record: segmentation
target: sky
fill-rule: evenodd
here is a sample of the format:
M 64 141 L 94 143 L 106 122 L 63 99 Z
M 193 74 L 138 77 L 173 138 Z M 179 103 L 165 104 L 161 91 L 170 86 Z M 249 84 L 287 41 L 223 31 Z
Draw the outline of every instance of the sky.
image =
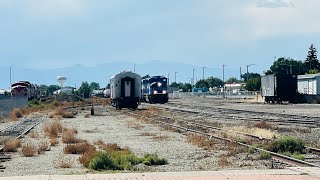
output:
M 319 48 L 320 26 L 319 0 L 133 0 L 8 0 L 0 0 L 0 66 L 10 67 L 9 66 L 33 69 L 46 69 L 63 68 L 76 65 L 95 66 L 103 63 L 118 62 L 125 62 L 141 64 L 151 61 L 175 62 L 189 64 L 199 67 L 220 68 L 225 64 L 227 71 L 233 71 L 238 73 L 240 65 L 256 64 L 250 67 L 251 71 L 261 73 L 270 67 L 275 57 L 289 57 L 300 60 L 304 60 L 311 42 Z

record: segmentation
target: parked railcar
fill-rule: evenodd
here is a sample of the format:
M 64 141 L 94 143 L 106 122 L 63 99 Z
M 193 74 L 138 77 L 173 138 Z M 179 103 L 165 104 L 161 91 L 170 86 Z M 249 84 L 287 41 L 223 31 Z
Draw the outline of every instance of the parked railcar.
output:
M 38 90 L 33 84 L 28 81 L 18 81 L 20 82 L 13 83 L 11 87 L 11 93 L 13 97 L 28 97 L 29 101 L 31 99 L 38 99 L 40 96 L 40 94 Z
M 142 82 L 142 95 L 141 97 L 142 101 L 148 102 L 151 103 L 167 103 L 169 98 L 168 97 L 168 93 L 167 89 L 168 87 L 167 82 L 167 78 L 162 76 L 152 76 L 154 77 L 143 79 Z
M 278 103 L 282 103 L 283 101 L 287 101 L 291 103 L 299 102 L 298 101 L 299 95 L 297 85 L 297 76 L 295 75 L 278 75 L 272 74 L 270 75 L 266 75 L 261 77 L 261 81 L 262 95 L 264 98 L 266 103 L 273 103 L 277 102 Z
M 139 106 L 140 102 L 141 92 L 141 76 L 135 73 L 129 71 L 125 71 L 112 76 L 110 82 L 111 90 L 110 92 L 111 104 L 118 109 L 124 108 L 135 109 Z

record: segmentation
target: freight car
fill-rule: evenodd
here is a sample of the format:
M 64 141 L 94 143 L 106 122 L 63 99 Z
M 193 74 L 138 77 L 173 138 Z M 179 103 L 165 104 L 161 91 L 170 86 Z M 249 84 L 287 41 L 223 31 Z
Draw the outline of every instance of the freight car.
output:
M 11 93 L 13 97 L 26 97 L 30 100 L 31 99 L 39 99 L 40 95 L 39 90 L 36 88 L 37 87 L 28 81 L 18 81 L 20 82 L 13 83 L 11 87 Z
M 142 82 L 142 93 L 141 100 L 145 102 L 154 103 L 167 103 L 169 98 L 168 99 L 168 95 L 167 86 L 168 88 L 167 82 L 167 78 L 162 76 L 152 76 L 154 77 L 143 79 Z
M 291 103 L 295 103 L 299 101 L 299 95 L 297 85 L 297 75 L 278 75 L 273 74 L 269 75 L 266 75 L 261 77 L 261 85 L 262 95 L 264 98 L 266 103 L 273 103 L 277 102 L 278 103 L 282 103 L 283 101 L 287 101 Z
M 141 76 L 135 73 L 128 71 L 124 71 L 122 72 L 117 74 L 112 77 L 111 78 L 110 82 L 111 90 L 110 92 L 111 104 L 118 109 L 124 108 L 135 109 L 139 106 L 140 102 L 141 92 Z

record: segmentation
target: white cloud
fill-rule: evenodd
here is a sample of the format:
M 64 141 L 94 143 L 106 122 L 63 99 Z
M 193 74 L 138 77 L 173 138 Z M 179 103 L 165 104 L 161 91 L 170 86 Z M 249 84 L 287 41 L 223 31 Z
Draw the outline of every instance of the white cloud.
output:
M 262 38 L 275 36 L 290 35 L 299 35 L 320 34 L 320 25 L 316 20 L 320 18 L 320 14 L 318 12 L 320 5 L 320 1 L 316 0 L 297 0 L 293 1 L 273 1 L 274 3 L 278 2 L 290 4 L 294 4 L 294 7 L 290 6 L 288 7 L 281 6 L 281 8 L 262 8 L 255 4 L 251 4 L 247 7 L 243 9 L 242 17 L 248 17 L 243 21 L 249 23 L 250 31 L 255 38 Z
M 291 7 L 295 7 L 295 6 L 292 0 L 259 0 L 256 2 L 256 6 L 262 8 L 276 8 Z

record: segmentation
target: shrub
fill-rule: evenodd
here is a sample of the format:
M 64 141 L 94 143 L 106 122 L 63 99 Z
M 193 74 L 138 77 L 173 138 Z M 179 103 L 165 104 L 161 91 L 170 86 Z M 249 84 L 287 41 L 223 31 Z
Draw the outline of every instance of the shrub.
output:
M 58 157 L 57 157 L 53 163 L 54 163 L 54 167 L 59 168 L 71 168 L 71 167 L 73 163 L 72 159 L 69 158 L 65 156 L 61 155 Z
M 37 152 L 37 148 L 33 145 L 29 144 L 25 144 L 27 145 L 23 145 L 21 149 L 22 155 L 26 157 L 33 157 L 36 152 Z
M 79 160 L 79 161 L 84 167 L 88 168 L 89 166 L 90 161 L 96 156 L 97 152 L 96 150 L 90 149 L 90 150 L 85 152 L 84 154 L 80 156 L 78 160 Z
M 90 162 L 89 164 L 89 168 L 93 170 L 114 170 L 115 168 L 114 162 L 113 161 L 110 155 L 106 152 L 100 152 L 96 154 Z
M 61 107 L 58 107 L 49 114 L 49 118 L 52 118 L 56 116 L 62 116 L 64 118 L 74 118 L 74 114 L 72 112 L 64 111 L 66 110 Z
M 280 152 L 278 153 L 284 152 L 288 152 L 292 153 L 297 152 L 302 153 L 304 149 L 304 143 L 300 140 L 294 137 L 289 136 L 285 136 L 278 139 L 273 142 L 272 141 L 271 150 L 274 152 Z
M 66 154 L 83 154 L 88 151 L 94 151 L 96 150 L 95 146 L 92 145 L 86 142 L 85 143 L 71 144 L 70 144 L 66 146 L 65 145 L 64 152 Z
M 230 163 L 228 160 L 226 155 L 220 155 L 218 162 L 219 167 L 222 167 L 223 168 L 229 165 Z
M 263 151 L 261 151 L 260 154 L 260 159 L 263 160 L 270 159 L 271 157 L 270 153 Z
M 142 160 L 143 159 L 139 158 L 132 153 L 128 151 L 116 151 L 112 153 L 111 152 L 111 156 L 113 161 L 116 168 L 116 169 L 121 170 L 128 170 L 132 169 L 132 166 L 136 165 L 142 162 Z
M 59 142 L 57 138 L 54 137 L 50 139 L 50 142 L 51 146 L 54 146 L 58 144 Z
M 128 149 L 124 149 L 119 146 L 117 145 L 119 144 L 113 143 L 110 143 L 102 145 L 101 149 L 102 149 L 110 153 L 114 152 L 115 151 L 129 151 Z
M 46 151 L 50 150 L 50 148 L 48 147 L 50 147 L 48 142 L 46 141 L 42 141 L 44 142 L 40 142 L 38 145 L 38 154 L 42 154 Z
M 215 144 L 214 143 L 213 141 L 207 140 L 209 139 L 203 136 L 195 135 L 190 135 L 186 137 L 188 142 L 201 148 L 202 148 L 206 149 L 204 150 L 213 149 Z
M 51 138 L 55 138 L 58 137 L 59 133 L 63 132 L 62 131 L 62 126 L 59 121 L 54 121 L 50 124 L 46 124 L 43 128 L 44 133 Z
M 23 116 L 22 112 L 18 109 L 14 108 L 16 109 L 13 109 L 10 113 L 9 118 L 14 121 L 17 121 L 18 119 L 23 117 Z
M 159 158 L 157 154 L 150 154 L 148 153 L 144 155 L 143 160 L 143 164 L 150 166 L 155 165 L 164 165 L 168 163 L 166 159 L 162 158 Z
M 15 152 L 17 148 L 19 148 L 21 145 L 21 141 L 17 139 L 12 139 L 14 140 L 10 140 L 4 143 L 3 151 L 8 152 Z
M 68 144 L 73 144 L 83 142 L 83 140 L 81 140 L 77 138 L 76 139 L 75 132 L 71 130 L 64 130 L 62 133 L 62 142 Z

